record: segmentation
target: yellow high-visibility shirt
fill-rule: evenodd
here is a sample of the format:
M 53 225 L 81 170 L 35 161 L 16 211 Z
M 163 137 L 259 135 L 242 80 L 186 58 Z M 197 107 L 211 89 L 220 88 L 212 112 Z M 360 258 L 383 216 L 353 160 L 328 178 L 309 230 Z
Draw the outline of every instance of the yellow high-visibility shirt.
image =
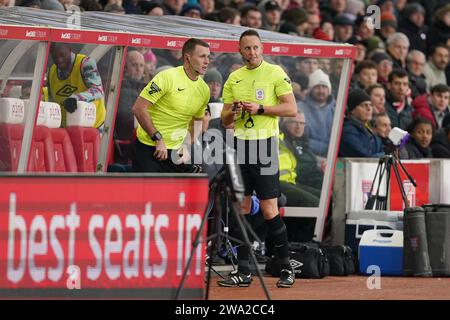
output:
M 81 93 L 88 90 L 88 88 L 85 84 L 81 72 L 81 63 L 86 56 L 81 54 L 77 54 L 71 71 L 69 75 L 66 79 L 59 79 L 56 65 L 54 63 L 50 68 L 48 81 L 50 89 L 51 98 L 61 106 L 62 122 L 62 126 L 66 127 L 66 112 L 63 106 L 64 101 L 73 94 Z M 96 120 L 94 127 L 98 128 L 103 124 L 106 116 L 106 110 L 104 100 L 103 98 L 92 101 L 96 106 Z
M 154 126 L 161 134 L 168 149 L 176 149 L 180 148 L 188 132 L 190 123 L 193 118 L 203 118 L 210 95 L 210 90 L 208 86 L 201 77 L 194 81 L 189 78 L 185 72 L 182 66 L 174 68 L 171 68 L 158 73 L 147 85 L 141 92 L 140 96 L 153 104 L 147 110 L 151 117 Z M 139 125 L 137 131 L 137 138 L 143 143 L 152 146 L 156 145 L 147 132 Z
M 279 104 L 279 97 L 292 92 L 291 81 L 281 67 L 264 61 L 256 69 L 249 69 L 245 66 L 231 73 L 224 86 L 223 91 L 223 100 L 225 104 L 231 104 L 236 101 L 253 102 L 267 106 L 274 106 Z M 251 128 L 245 128 L 245 124 L 249 116 L 247 112 L 243 118 L 240 114 L 235 122 L 235 137 L 240 139 L 249 140 L 266 139 L 278 135 L 279 130 L 278 125 L 278 117 L 273 115 L 251 115 L 255 125 Z

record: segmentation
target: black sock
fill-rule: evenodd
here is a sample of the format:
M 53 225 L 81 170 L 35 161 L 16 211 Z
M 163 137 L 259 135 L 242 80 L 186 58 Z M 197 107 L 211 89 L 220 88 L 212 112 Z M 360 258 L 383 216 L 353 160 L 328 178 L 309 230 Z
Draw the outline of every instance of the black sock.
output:
M 239 226 L 238 227 L 238 234 L 237 238 L 241 240 L 242 242 L 237 248 L 238 270 L 241 273 L 247 275 L 250 273 L 249 260 L 250 251 L 250 247 L 246 242 Z M 250 214 L 244 215 L 245 220 L 250 224 L 250 215 L 248 215 Z M 245 230 L 245 226 L 244 224 L 244 228 Z
M 289 256 L 288 239 L 287 230 L 285 225 L 279 214 L 271 219 L 266 221 L 268 227 L 269 235 L 272 239 L 279 258 L 280 260 L 281 268 L 291 270 L 291 267 L 289 261 Z

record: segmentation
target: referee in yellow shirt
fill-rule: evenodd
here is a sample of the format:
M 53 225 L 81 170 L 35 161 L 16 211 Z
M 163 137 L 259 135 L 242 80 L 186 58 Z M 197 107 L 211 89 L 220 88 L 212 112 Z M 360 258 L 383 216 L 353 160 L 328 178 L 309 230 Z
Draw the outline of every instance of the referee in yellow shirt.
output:
M 182 49 L 183 65 L 165 70 L 156 75 L 143 90 L 137 99 L 132 109 L 138 121 L 137 137 L 134 147 L 134 157 L 132 164 L 133 172 L 182 172 L 189 171 L 186 164 L 189 160 L 189 145 L 193 132 L 188 135 L 189 130 L 193 128 L 192 122 L 203 119 L 210 94 L 209 87 L 200 76 L 206 73 L 210 59 L 209 45 L 202 40 L 191 38 L 185 42 Z M 177 155 L 182 155 L 178 160 Z
M 269 236 L 273 239 L 282 268 L 280 278 L 277 283 L 278 287 L 288 288 L 292 286 L 295 280 L 289 261 L 288 240 L 286 227 L 278 212 L 277 199 L 280 195 L 278 161 L 278 117 L 296 117 L 297 107 L 290 80 L 281 67 L 265 62 L 262 57 L 263 47 L 259 34 L 255 30 L 249 29 L 240 36 L 239 47 L 245 66 L 231 73 L 223 88 L 223 97 L 224 105 L 221 117 L 224 125 L 228 126 L 234 122 L 234 130 L 235 142 L 245 187 L 245 196 L 242 207 L 242 212 L 246 218 L 250 217 L 251 201 L 251 196 L 255 190 L 268 228 Z M 231 273 L 229 278 L 217 281 L 219 285 L 224 287 L 239 286 L 249 286 L 251 282 L 251 276 L 249 266 L 249 260 L 250 246 L 244 245 L 238 247 L 238 270 Z

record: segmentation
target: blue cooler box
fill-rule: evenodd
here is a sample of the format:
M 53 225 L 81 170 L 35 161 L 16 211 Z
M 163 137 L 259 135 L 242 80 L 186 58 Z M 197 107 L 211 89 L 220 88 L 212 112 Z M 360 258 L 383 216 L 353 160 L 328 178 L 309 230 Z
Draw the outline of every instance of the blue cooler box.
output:
M 367 230 L 373 230 L 371 229 L 382 230 L 386 229 L 397 230 L 403 230 L 403 211 L 371 210 L 360 210 L 358 211 L 350 211 L 347 215 L 345 230 L 345 244 L 351 248 L 353 252 L 357 253 L 359 244 L 363 233 Z
M 359 256 L 360 274 L 373 274 L 373 269 L 368 269 L 369 266 L 378 266 L 382 275 L 403 275 L 403 231 L 395 230 L 369 230 L 364 232 L 359 245 Z

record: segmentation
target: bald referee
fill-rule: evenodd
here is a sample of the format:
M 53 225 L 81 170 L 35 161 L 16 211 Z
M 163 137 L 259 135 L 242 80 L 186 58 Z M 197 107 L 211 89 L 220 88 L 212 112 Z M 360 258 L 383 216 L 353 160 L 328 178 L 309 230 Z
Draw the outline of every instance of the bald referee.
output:
M 296 116 L 297 108 L 290 80 L 281 67 L 262 60 L 263 48 L 259 34 L 254 30 L 250 29 L 241 34 L 239 42 L 239 49 L 245 65 L 239 69 L 231 73 L 224 86 L 223 93 L 224 106 L 221 116 L 223 124 L 227 127 L 234 122 L 234 133 L 238 156 L 241 162 L 240 167 L 245 187 L 245 196 L 242 207 L 242 212 L 246 217 L 250 217 L 251 197 L 254 191 L 260 200 L 260 204 L 269 233 L 275 245 L 282 268 L 280 278 L 276 285 L 281 288 L 288 288 L 292 286 L 295 280 L 289 261 L 288 240 L 286 227 L 278 212 L 277 199 L 280 195 L 278 163 L 278 116 L 291 117 Z M 228 287 L 238 286 L 245 287 L 251 285 L 251 276 L 249 266 L 249 246 L 243 245 L 238 247 L 238 272 L 232 272 L 228 278 L 217 282 L 219 286 Z
M 134 172 L 184 172 L 189 171 L 187 163 L 190 157 L 188 151 L 190 142 L 188 138 L 192 136 L 193 121 L 203 119 L 210 96 L 210 91 L 208 86 L 200 76 L 206 73 L 210 59 L 209 45 L 202 40 L 191 38 L 185 42 L 182 49 L 183 65 L 165 70 L 156 75 L 143 90 L 137 99 L 132 109 L 138 121 L 137 137 L 134 147 L 134 154 L 132 165 Z M 178 159 L 174 152 L 181 156 Z M 189 129 L 192 134 L 188 136 Z

